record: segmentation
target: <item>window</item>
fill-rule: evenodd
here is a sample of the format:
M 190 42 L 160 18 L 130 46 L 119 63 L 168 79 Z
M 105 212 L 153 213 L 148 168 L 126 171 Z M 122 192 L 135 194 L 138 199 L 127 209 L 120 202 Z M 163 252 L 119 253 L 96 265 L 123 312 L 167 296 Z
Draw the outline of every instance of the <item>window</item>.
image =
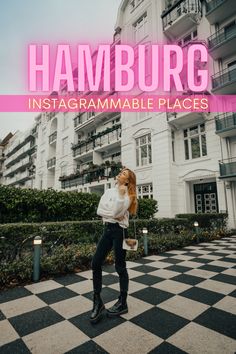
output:
M 95 112 L 88 112 L 87 115 L 87 119 L 89 119 L 93 117 L 94 115 L 95 117 Z
M 63 139 L 62 140 L 62 154 L 63 156 L 67 154 L 68 154 L 68 137 L 67 137 Z
M 190 42 L 190 41 L 198 39 L 197 38 L 197 34 L 198 36 L 197 29 L 193 31 L 186 35 L 177 42 L 177 43 L 179 46 L 183 46 Z
M 62 166 L 61 167 L 61 176 L 66 176 L 67 171 L 66 164 Z
M 144 166 L 152 163 L 152 159 L 151 142 L 151 135 L 150 133 L 136 139 L 136 165 L 139 166 Z
M 130 10 L 132 11 L 135 7 L 135 0 L 131 0 L 130 3 Z
M 183 130 L 184 138 L 184 142 L 185 158 L 186 160 L 191 159 L 202 157 L 207 155 L 206 137 L 205 130 L 205 124 L 203 123 L 204 124 L 199 124 L 195 126 Z
M 171 133 L 172 143 L 171 141 L 172 145 L 172 161 L 175 162 L 175 133 L 172 129 Z
M 153 197 L 153 188 L 152 183 L 148 184 L 140 185 L 136 186 L 138 187 L 138 197 L 141 198 L 152 199 Z
M 134 32 L 134 39 L 135 43 L 137 43 L 144 39 L 148 34 L 148 25 L 147 16 L 147 12 L 146 12 L 133 24 Z

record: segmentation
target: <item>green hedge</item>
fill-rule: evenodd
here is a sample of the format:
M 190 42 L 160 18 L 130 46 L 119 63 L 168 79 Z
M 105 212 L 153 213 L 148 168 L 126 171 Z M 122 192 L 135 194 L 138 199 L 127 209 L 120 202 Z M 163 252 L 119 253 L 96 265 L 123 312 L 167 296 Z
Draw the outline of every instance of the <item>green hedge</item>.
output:
M 101 220 L 94 220 L 92 221 L 77 221 L 37 223 L 20 223 L 0 224 L 0 255 L 2 260 L 12 261 L 16 259 L 20 259 L 25 250 L 32 252 L 32 240 L 37 234 L 43 238 L 43 249 L 46 255 L 56 245 L 62 244 L 66 246 L 78 243 L 90 243 L 98 241 L 103 231 L 103 225 Z M 143 227 L 147 227 L 149 233 L 157 234 L 160 235 L 172 232 L 176 234 L 180 233 L 181 230 L 190 230 L 188 222 L 186 219 L 138 219 L 134 221 L 132 218 L 130 221 L 129 234 L 132 238 L 134 233 L 134 228 L 136 226 L 137 236 L 142 235 L 142 231 Z
M 91 264 L 92 258 L 96 249 L 96 243 L 89 244 L 72 244 L 68 246 L 61 245 L 54 248 L 52 253 L 50 256 L 44 255 L 41 258 L 41 280 L 71 272 L 79 272 L 87 269 L 91 269 Z M 227 234 L 221 231 L 204 231 L 198 236 L 192 232 L 182 230 L 178 235 L 172 233 L 158 236 L 154 234 L 148 234 L 148 241 L 149 255 L 156 254 L 160 254 L 168 250 L 180 248 L 197 243 L 197 241 L 208 241 L 226 236 Z M 32 255 L 29 255 L 20 260 L 6 263 L 0 265 L 0 288 L 12 287 L 21 284 L 32 282 L 32 272 L 33 264 Z M 139 246 L 137 252 L 127 251 L 126 260 L 134 260 L 144 256 L 144 248 L 142 238 L 139 238 Z M 114 262 L 114 251 L 112 250 L 105 259 L 105 264 L 110 264 Z
M 187 213 L 185 214 L 178 214 L 177 213 L 176 218 L 183 218 L 188 220 L 189 224 L 193 225 L 196 220 L 199 224 L 199 227 L 202 228 L 211 228 L 209 229 L 216 228 L 224 228 L 227 226 L 227 222 L 228 214 L 226 213 L 211 213 L 207 214 L 201 213 L 194 214 L 196 213 Z
M 91 193 L 82 193 L 75 191 L 68 191 L 70 192 L 52 190 L 22 189 L 14 187 L 0 186 L 0 223 L 30 222 L 35 222 L 84 220 L 101 219 L 96 215 L 97 208 L 100 198 L 97 194 Z M 151 218 L 157 212 L 157 201 L 150 199 L 139 199 L 138 218 Z
M 57 221 L 70 220 L 85 220 L 89 218 L 97 218 L 96 209 L 99 199 L 99 195 L 87 193 L 69 192 L 58 191 L 52 190 L 22 189 L 14 187 L 0 186 L 0 223 L 25 222 Z

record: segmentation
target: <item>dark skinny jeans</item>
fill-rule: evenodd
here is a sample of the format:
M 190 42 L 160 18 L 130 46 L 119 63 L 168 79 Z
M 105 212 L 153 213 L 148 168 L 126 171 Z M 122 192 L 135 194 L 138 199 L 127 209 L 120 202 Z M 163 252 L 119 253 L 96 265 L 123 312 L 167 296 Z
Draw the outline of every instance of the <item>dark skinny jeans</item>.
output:
M 92 269 L 93 273 L 93 284 L 94 292 L 100 293 L 102 289 L 102 266 L 104 261 L 110 250 L 114 247 L 115 261 L 115 268 L 119 276 L 120 291 L 128 293 L 128 286 L 129 280 L 128 273 L 126 267 L 126 260 L 125 262 L 126 254 L 126 250 L 122 249 L 123 237 L 123 228 L 117 223 L 106 223 L 105 225 L 103 234 L 100 239 L 97 245 L 96 251 L 93 257 L 91 264 Z M 127 229 L 124 229 L 125 239 L 127 236 Z

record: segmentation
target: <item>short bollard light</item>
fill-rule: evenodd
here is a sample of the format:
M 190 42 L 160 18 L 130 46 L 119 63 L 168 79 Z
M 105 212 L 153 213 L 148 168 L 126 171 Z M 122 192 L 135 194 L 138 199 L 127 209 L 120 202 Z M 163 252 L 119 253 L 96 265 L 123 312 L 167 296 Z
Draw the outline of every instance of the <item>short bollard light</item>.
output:
M 196 221 L 195 220 L 194 225 L 195 229 L 197 238 L 197 242 L 199 242 L 199 223 Z
M 33 281 L 36 282 L 39 280 L 40 272 L 40 259 L 41 251 L 42 239 L 40 236 L 36 236 L 34 239 L 33 243 L 34 245 L 34 254 L 33 271 Z
M 144 227 L 142 231 L 143 235 L 144 249 L 145 256 L 149 255 L 148 254 L 148 242 L 147 235 L 148 231 L 146 227 Z

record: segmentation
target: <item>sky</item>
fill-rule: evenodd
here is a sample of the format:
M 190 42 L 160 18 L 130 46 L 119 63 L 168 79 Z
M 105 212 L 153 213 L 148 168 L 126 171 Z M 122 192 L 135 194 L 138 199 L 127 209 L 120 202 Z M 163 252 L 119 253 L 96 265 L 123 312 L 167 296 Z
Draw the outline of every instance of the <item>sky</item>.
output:
M 27 51 L 27 45 L 30 43 L 51 43 L 52 45 L 58 43 L 66 43 L 74 45 L 81 43 L 110 43 L 113 37 L 118 8 L 120 4 L 121 0 L 20 0 L 8 0 L 0 2 L 0 94 L 27 94 L 26 75 Z M 14 133 L 18 130 L 24 131 L 29 128 L 37 114 L 31 113 L 0 113 L 0 139 L 2 139 L 10 132 Z

